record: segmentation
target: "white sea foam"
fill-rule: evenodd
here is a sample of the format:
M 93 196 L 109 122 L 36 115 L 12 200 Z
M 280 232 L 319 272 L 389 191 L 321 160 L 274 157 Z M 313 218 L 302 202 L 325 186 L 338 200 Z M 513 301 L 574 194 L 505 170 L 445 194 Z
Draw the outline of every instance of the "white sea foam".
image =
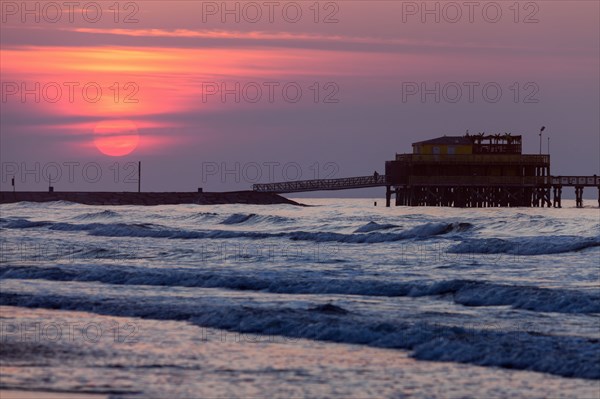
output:
M 246 333 L 284 336 L 316 340 L 412 350 L 414 358 L 426 360 L 451 361 L 489 366 L 496 366 L 550 373 L 568 377 L 600 379 L 600 343 L 596 340 L 566 336 L 550 336 L 518 331 L 468 329 L 463 327 L 448 327 L 423 323 L 408 323 L 396 320 L 383 318 L 379 320 L 348 312 L 339 306 L 323 304 L 302 309 L 287 307 L 242 306 L 210 300 L 200 301 L 193 304 L 172 302 L 166 303 L 155 303 L 146 298 L 117 297 L 103 298 L 54 295 L 31 295 L 7 292 L 0 296 L 0 305 L 87 311 L 108 315 L 138 317 L 162 320 L 186 320 L 198 325 Z

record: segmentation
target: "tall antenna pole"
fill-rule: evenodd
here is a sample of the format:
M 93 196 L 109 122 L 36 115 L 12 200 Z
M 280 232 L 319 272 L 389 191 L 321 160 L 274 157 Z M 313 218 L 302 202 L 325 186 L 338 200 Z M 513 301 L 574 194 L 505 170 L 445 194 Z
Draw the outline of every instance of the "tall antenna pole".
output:
M 547 152 L 549 156 L 550 154 L 550 137 L 548 137 L 547 140 Z
M 138 193 L 141 192 L 141 161 L 138 161 Z

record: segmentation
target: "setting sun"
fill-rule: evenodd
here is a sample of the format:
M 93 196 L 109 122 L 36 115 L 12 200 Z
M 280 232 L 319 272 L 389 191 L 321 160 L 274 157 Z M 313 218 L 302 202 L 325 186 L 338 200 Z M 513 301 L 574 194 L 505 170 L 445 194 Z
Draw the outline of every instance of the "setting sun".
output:
M 109 120 L 98 123 L 94 129 L 94 143 L 100 152 L 106 155 L 113 156 L 122 156 L 127 155 L 134 151 L 138 145 L 139 141 L 139 134 L 136 126 L 133 122 L 126 120 Z

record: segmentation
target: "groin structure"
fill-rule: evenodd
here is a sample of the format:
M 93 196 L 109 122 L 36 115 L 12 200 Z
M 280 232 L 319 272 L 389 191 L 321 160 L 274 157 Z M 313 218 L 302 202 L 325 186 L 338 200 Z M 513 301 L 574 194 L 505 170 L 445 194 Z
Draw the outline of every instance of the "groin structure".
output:
M 220 192 L 40 192 L 36 191 L 22 192 L 0 191 L 0 204 L 13 203 L 26 201 L 33 202 L 65 201 L 89 205 L 164 205 L 187 204 L 212 205 L 217 204 L 247 204 L 262 205 L 281 204 L 302 205 L 296 202 L 274 193 L 263 193 L 252 191 Z

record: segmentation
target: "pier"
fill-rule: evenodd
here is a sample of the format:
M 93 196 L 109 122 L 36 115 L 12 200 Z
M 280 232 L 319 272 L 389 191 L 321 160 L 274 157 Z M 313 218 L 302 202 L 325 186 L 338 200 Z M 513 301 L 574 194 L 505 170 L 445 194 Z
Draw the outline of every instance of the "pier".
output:
M 598 206 L 600 206 L 600 176 L 551 176 L 550 171 L 550 156 L 546 154 L 521 154 L 521 136 L 515 136 L 507 133 L 491 135 L 481 133 L 476 135 L 446 136 L 413 144 L 413 154 L 397 154 L 394 160 L 385 162 L 385 175 L 378 175 L 330 179 L 321 179 L 260 184 L 255 184 L 252 189 L 258 192 L 283 194 L 288 193 L 355 189 L 373 187 L 386 187 L 386 206 L 390 207 L 392 195 L 395 195 L 395 205 L 414 206 L 481 207 L 562 207 L 562 195 L 564 186 L 575 188 L 576 206 L 583 207 L 583 193 L 585 187 L 595 187 L 598 192 Z

